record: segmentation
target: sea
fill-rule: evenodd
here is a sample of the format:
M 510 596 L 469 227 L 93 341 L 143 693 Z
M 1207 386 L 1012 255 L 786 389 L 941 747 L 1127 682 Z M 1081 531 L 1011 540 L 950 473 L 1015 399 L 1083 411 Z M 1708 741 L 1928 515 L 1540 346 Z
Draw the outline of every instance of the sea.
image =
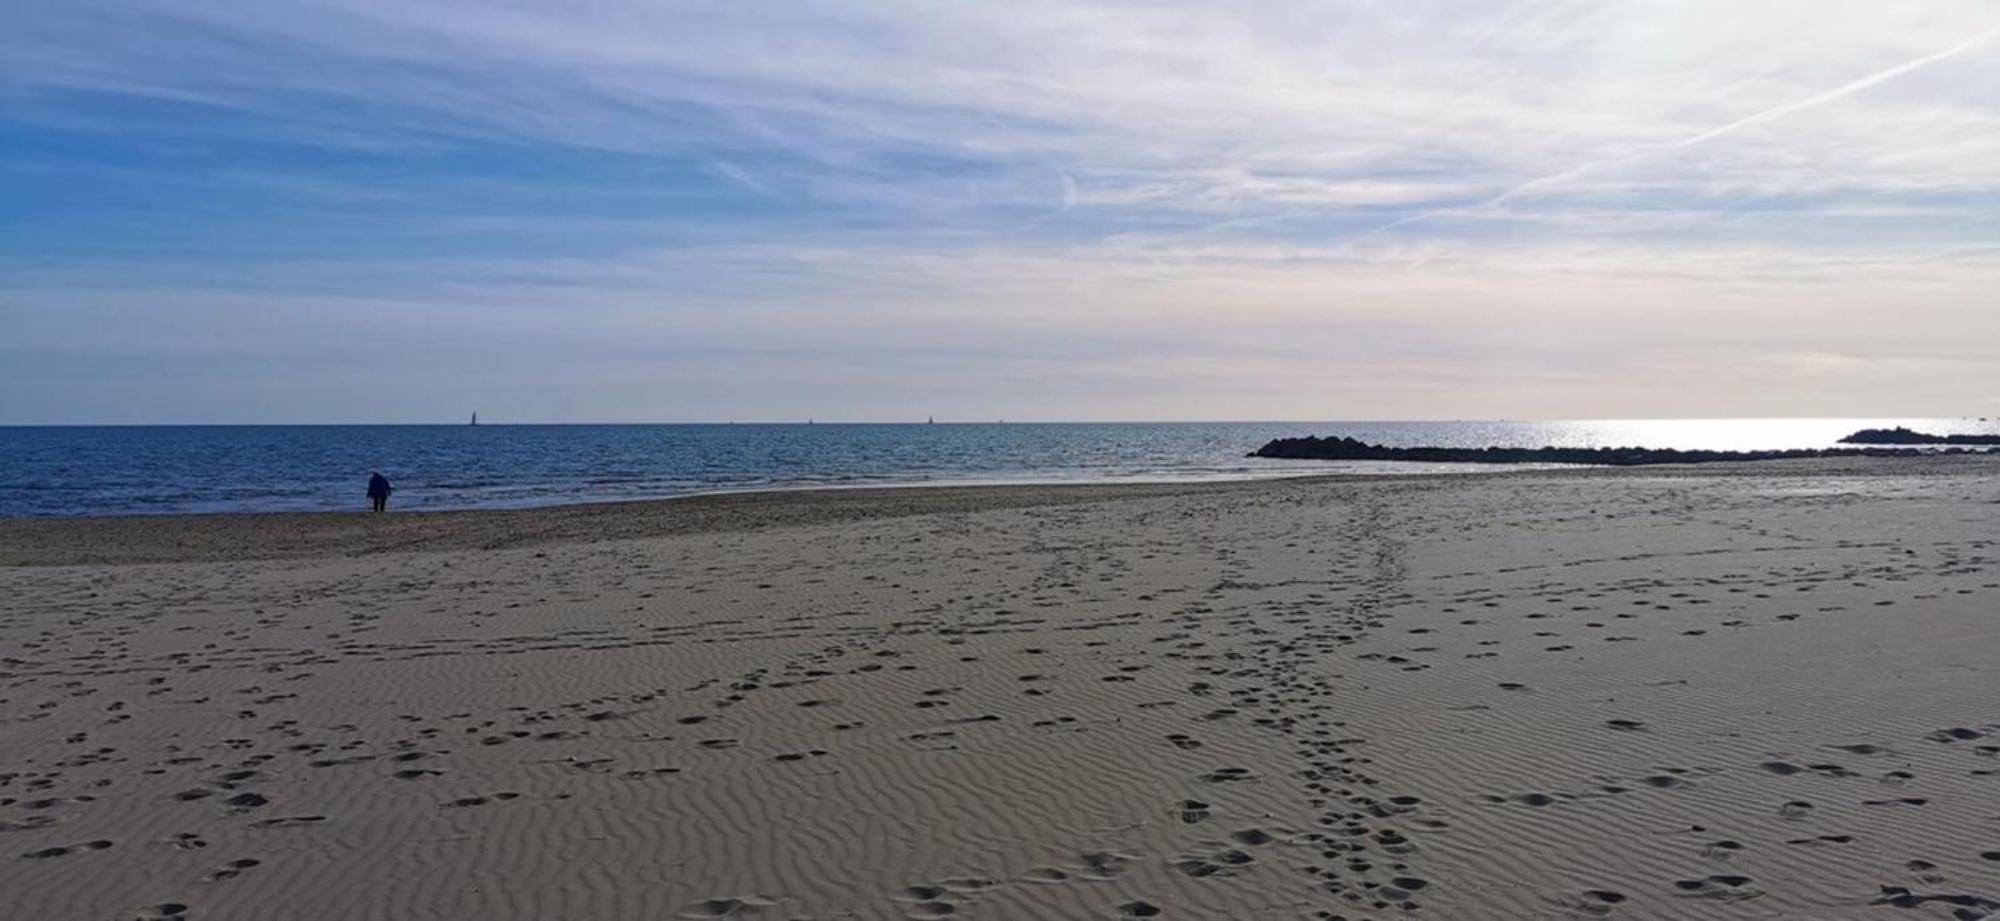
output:
M 1339 434 L 1390 446 L 1625 447 L 1744 450 L 1828 447 L 1855 429 L 1902 426 L 1933 433 L 2000 433 L 2000 418 L 1851 419 L 1817 418 L 1533 421 L 791 424 L 580 424 L 0 427 L 0 518 L 365 510 L 368 475 L 379 470 L 395 483 L 392 511 L 500 508 L 677 497 L 730 491 L 942 484 L 1172 482 L 1331 474 L 1492 472 L 1495 466 L 1267 460 L 1245 456 L 1271 438 Z

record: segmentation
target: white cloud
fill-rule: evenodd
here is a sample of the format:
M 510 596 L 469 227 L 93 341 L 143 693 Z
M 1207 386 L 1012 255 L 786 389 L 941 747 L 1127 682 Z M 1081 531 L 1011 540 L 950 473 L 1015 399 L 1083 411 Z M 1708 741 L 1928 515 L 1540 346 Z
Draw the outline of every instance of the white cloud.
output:
M 598 371 L 658 395 L 635 416 L 713 418 L 833 392 L 852 397 L 847 416 L 921 412 L 905 395 L 932 386 L 935 356 L 959 356 L 961 398 L 996 416 L 1622 415 L 1951 412 L 2000 381 L 2000 216 L 2000 8 L 1988 0 L 1588 2 L 1228 3 L 622 2 L 28 0 L 0 36 L 0 75 L 20 102 L 75 89 L 196 105 L 241 119 L 186 119 L 173 129 L 417 157 L 472 141 L 508 141 L 549 157 L 605 151 L 673 161 L 795 210 L 731 229 L 725 246 L 699 216 L 519 212 L 406 216 L 412 231 L 446 241 L 473 230 L 607 235 L 616 253 L 576 258 L 338 259 L 228 267 L 255 295 L 189 282 L 215 266 L 149 266 L 150 290 L 105 290 L 103 265 L 39 270 L 0 289 L 8 315 L 28 317 L 12 356 L 147 349 L 167 364 L 200 352 L 211 328 L 247 328 L 245 350 L 385 361 L 392 377 L 448 366 L 472 376 L 535 364 L 525 344 L 587 389 Z M 717 413 L 674 393 L 720 399 L 695 379 L 730 361 L 763 382 Z M 233 175 L 332 198 L 357 180 L 299 172 Z M 121 137 L 116 121 L 52 105 L 20 116 Z M 374 333 L 316 336 L 350 309 L 372 318 Z M 458 342 L 442 366 L 396 343 Z M 448 177 L 439 183 L 533 184 L 534 178 Z M 549 412 L 589 402 L 581 390 L 550 395 Z
M 2000 115 L 1978 78 L 2000 76 L 2000 52 L 1989 38 L 2000 13 L 1990 2 L 1870 3 L 1764 2 L 1748 17 L 1737 3 L 1407 3 L 1391 12 L 1352 4 L 1201 4 L 1144 8 L 1058 3 L 687 4 L 587 3 L 562 7 L 485 2 L 212 3 L 199 5 L 68 0 L 40 8 L 6 49 L 13 78 L 27 85 L 83 85 L 176 94 L 277 111 L 287 90 L 353 98 L 399 110 L 406 130 L 484 133 L 639 152 L 748 137 L 839 169 L 885 153 L 930 151 L 1091 176 L 1092 200 L 1207 209 L 1374 204 L 1343 189 L 1395 186 L 1400 200 L 1476 189 L 1502 203 L 1561 178 L 1587 179 L 1592 165 L 1646 159 L 1635 179 L 1685 195 L 1714 194 L 1673 150 L 1702 146 L 1701 157 L 1729 157 L 1735 187 L 1888 189 L 2000 185 L 1995 128 Z M 1916 100 L 1885 91 L 1915 76 L 1928 79 Z M 1929 131 L 1917 137 L 1881 129 L 1913 120 Z M 1961 157 L 1925 162 L 1924 151 L 1956 146 Z

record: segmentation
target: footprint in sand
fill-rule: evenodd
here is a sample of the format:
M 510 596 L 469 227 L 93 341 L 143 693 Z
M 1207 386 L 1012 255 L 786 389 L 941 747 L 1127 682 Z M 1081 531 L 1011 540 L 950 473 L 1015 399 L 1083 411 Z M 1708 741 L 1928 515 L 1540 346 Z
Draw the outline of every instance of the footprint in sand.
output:
M 1567 908 L 1590 915 L 1599 916 L 1608 915 L 1614 906 L 1627 901 L 1627 896 L 1617 891 L 1604 889 L 1592 889 L 1583 891 L 1580 895 L 1559 900 Z
M 1939 730 L 1928 734 L 1924 737 L 1931 741 L 1946 744 L 1962 741 L 1968 741 L 1984 737 L 1984 733 L 1964 728 L 1951 728 Z
M 676 917 L 692 919 L 742 917 L 757 915 L 776 904 L 772 900 L 751 896 L 738 897 L 719 897 L 707 899 L 689 906 L 681 911 Z
M 228 862 L 222 867 L 211 871 L 203 877 L 204 881 L 213 882 L 225 881 L 240 876 L 242 872 L 260 865 L 261 861 L 254 858 L 242 858 Z
M 114 841 L 99 839 L 72 846 L 54 846 L 25 853 L 21 856 L 26 859 L 46 860 L 66 856 L 81 850 L 97 851 L 114 847 Z
M 1919 894 L 1901 886 L 1881 885 L 1882 896 L 1869 904 L 1892 906 L 1905 909 L 1916 908 L 1932 901 L 1961 906 L 1960 910 L 1954 913 L 1954 918 L 1975 919 L 1989 917 L 1993 911 L 2000 910 L 2000 901 L 1978 895 L 1941 893 L 1935 894 Z
M 1172 865 L 1176 870 L 1190 877 L 1201 878 L 1226 873 L 1225 868 L 1202 858 L 1190 857 L 1175 861 Z
M 1705 846 L 1702 852 L 1704 856 L 1726 859 L 1736 852 L 1741 850 L 1745 847 L 1739 842 L 1726 839 L 1713 842 Z
M 1129 865 L 1138 858 L 1131 855 L 1113 852 L 1090 852 L 1080 856 L 1081 867 L 1079 874 L 1082 878 L 1094 880 L 1109 880 L 1123 875 Z
M 915 918 L 936 918 L 945 917 L 955 914 L 957 910 L 956 906 L 946 900 L 949 894 L 943 886 L 920 885 L 910 887 L 892 898 L 909 904 L 908 917 Z
M 1673 884 L 1679 896 L 1685 897 L 1732 901 L 1754 898 L 1764 894 L 1762 890 L 1751 886 L 1752 881 L 1748 876 L 1726 875 L 1714 875 L 1705 878 L 1676 880 Z
M 1211 783 L 1221 783 L 1242 782 L 1254 779 L 1254 775 L 1248 768 L 1234 767 L 1224 767 L 1199 776 L 1198 779 Z
M 910 906 L 905 916 L 918 919 L 950 917 L 959 911 L 955 900 L 974 898 L 998 885 L 997 881 L 982 877 L 956 877 L 934 884 L 927 884 L 908 887 L 893 898 Z
M 1196 824 L 1204 821 L 1212 815 L 1212 807 L 1207 803 L 1192 799 L 1185 799 L 1178 804 L 1174 811 L 1184 824 Z
M 253 827 L 263 828 L 282 827 L 293 827 L 321 823 L 327 820 L 326 816 L 314 815 L 295 816 L 267 819 L 253 823 Z

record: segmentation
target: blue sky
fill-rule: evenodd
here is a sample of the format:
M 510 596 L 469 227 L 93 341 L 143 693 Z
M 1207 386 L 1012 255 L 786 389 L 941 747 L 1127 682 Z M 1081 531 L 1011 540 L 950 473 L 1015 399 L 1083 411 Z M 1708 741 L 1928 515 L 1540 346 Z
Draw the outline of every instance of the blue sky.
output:
M 0 35 L 0 323 L 0 423 L 456 420 L 476 408 L 493 420 L 1400 418 L 2000 414 L 2000 7 L 1989 2 L 1088 4 L 496 2 L 17 0 Z

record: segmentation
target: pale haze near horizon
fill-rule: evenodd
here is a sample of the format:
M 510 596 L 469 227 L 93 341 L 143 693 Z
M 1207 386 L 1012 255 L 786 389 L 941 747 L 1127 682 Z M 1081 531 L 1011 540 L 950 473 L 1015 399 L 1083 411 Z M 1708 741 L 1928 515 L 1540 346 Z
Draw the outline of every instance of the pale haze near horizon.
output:
M 571 4 L 373 2 L 189 4 L 30 0 L 12 5 L 0 50 L 0 423 L 390 421 L 690 421 L 832 419 L 1345 419 L 2000 415 L 2000 5 L 1984 2 L 1216 4 Z

